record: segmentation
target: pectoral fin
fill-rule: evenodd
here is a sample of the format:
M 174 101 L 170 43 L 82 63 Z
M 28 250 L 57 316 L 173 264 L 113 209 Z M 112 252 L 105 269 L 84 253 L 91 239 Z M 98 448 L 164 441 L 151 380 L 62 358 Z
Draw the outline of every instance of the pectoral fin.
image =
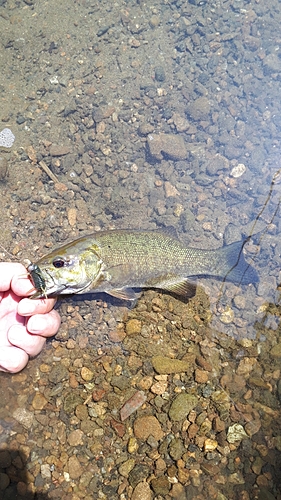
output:
M 196 284 L 190 282 L 186 279 L 184 279 L 179 282 L 174 283 L 168 282 L 157 285 L 157 288 L 162 288 L 160 289 L 166 290 L 177 295 L 184 296 L 189 298 L 194 296 L 196 292 Z
M 133 289 L 129 288 L 120 288 L 122 289 L 117 289 L 107 290 L 106 293 L 116 298 L 123 300 L 132 301 L 136 301 L 138 298 L 140 294 L 137 294 Z

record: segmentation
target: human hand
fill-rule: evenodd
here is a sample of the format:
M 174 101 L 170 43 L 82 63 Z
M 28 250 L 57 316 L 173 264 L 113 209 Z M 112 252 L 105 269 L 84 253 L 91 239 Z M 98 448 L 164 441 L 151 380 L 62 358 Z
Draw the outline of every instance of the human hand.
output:
M 56 299 L 44 299 L 32 300 L 27 298 L 30 293 L 32 286 L 27 274 L 25 267 L 19 263 L 0 262 L 0 370 L 15 373 L 22 370 L 28 362 L 30 356 L 36 356 L 42 349 L 46 341 L 46 337 L 52 336 L 58 331 L 60 324 L 60 317 L 57 311 L 53 310 Z

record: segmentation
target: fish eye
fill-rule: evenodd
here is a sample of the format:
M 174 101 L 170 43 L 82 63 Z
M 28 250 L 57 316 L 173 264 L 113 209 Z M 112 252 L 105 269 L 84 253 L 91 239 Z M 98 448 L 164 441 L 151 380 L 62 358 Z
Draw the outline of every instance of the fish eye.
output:
M 64 267 L 65 263 L 65 260 L 59 257 L 58 257 L 53 260 L 53 266 L 56 268 L 60 268 Z

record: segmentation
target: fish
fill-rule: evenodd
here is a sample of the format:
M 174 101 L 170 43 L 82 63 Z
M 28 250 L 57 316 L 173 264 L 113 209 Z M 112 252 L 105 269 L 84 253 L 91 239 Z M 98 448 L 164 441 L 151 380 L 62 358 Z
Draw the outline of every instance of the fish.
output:
M 98 293 L 103 292 L 119 299 L 134 301 L 139 297 L 136 289 L 159 289 L 179 296 L 192 297 L 196 291 L 196 278 L 201 277 L 213 277 L 223 281 L 230 281 L 241 285 L 259 282 L 257 271 L 244 259 L 243 247 L 247 240 L 236 242 L 214 250 L 195 248 L 186 246 L 178 237 L 174 229 L 170 228 L 163 230 L 133 230 L 129 229 L 100 231 L 77 239 L 60 247 L 43 257 L 35 263 L 28 262 L 27 271 L 34 288 L 33 298 L 53 297 L 64 294 L 79 294 L 91 292 Z

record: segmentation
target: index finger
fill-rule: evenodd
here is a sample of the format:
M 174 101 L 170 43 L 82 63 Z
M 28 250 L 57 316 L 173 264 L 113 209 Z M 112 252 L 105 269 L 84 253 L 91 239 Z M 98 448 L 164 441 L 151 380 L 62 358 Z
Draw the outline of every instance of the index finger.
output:
M 19 295 L 23 294 L 18 292 L 18 290 L 21 292 L 24 290 L 24 295 L 27 295 L 28 284 L 29 282 L 29 289 L 31 288 L 31 284 L 28 278 L 28 274 L 25 267 L 21 263 L 4 262 L 0 262 L 0 274 L 1 278 L 0 283 L 0 291 L 5 291 L 9 290 L 12 285 L 12 287 L 14 292 Z M 17 283 L 17 281 L 21 282 L 21 276 L 25 283 L 25 285 L 21 291 L 21 285 L 18 289 L 14 289 L 13 282 Z
M 34 288 L 29 278 L 29 274 L 25 267 L 24 266 L 20 264 L 19 272 L 15 272 L 13 273 L 14 275 L 11 282 L 11 287 L 14 292 L 19 296 L 29 296 L 34 290 Z

